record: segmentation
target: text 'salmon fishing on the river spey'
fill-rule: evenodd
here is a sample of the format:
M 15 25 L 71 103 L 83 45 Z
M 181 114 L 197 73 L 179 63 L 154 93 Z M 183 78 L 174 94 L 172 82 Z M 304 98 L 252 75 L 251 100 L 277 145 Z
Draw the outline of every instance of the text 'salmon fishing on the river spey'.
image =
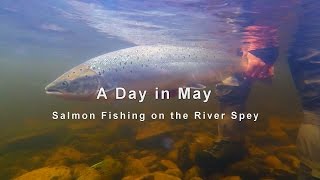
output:
M 241 122 L 242 121 L 252 121 L 256 122 L 259 117 L 259 113 L 239 113 L 235 111 L 228 113 L 220 113 L 204 112 L 196 111 L 192 113 L 171 112 L 166 114 L 164 113 L 154 113 L 148 114 L 141 112 L 142 113 L 134 112 L 113 112 L 103 111 L 99 113 L 89 112 L 84 113 L 72 112 L 61 112 L 53 111 L 52 114 L 52 119 L 55 120 L 93 120 L 97 119 L 106 120 L 133 120 L 144 121 L 148 119 L 153 120 L 163 120 L 167 119 L 174 120 L 190 120 L 188 119 L 197 120 L 223 120 L 229 117 L 230 119 Z

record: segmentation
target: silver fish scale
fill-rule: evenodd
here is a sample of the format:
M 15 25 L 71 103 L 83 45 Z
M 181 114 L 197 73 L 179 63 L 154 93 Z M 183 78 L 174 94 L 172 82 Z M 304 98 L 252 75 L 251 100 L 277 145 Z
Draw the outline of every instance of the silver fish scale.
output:
M 102 76 L 105 83 L 111 84 L 115 84 L 118 86 L 132 86 L 133 82 L 137 87 L 139 83 L 143 84 L 138 87 L 145 85 L 153 86 L 170 81 L 183 81 L 187 79 L 193 82 L 201 82 L 213 79 L 212 76 L 221 76 L 221 69 L 231 64 L 238 63 L 239 65 L 240 60 L 232 61 L 235 57 L 218 51 L 202 48 L 159 45 L 153 46 L 138 46 L 124 49 L 108 53 L 88 60 L 85 64 Z
M 135 63 L 152 65 L 153 64 L 173 63 L 194 62 L 192 63 L 198 62 L 213 63 L 211 62 L 217 63 L 220 61 L 226 60 L 226 58 L 220 59 L 217 57 L 222 57 L 223 53 L 203 48 L 187 47 L 168 46 L 164 45 L 160 45 L 156 46 L 138 46 L 115 51 L 93 58 L 86 62 L 90 65 L 91 68 L 96 67 L 99 69 L 105 69 L 104 66 L 113 67 L 118 67 Z

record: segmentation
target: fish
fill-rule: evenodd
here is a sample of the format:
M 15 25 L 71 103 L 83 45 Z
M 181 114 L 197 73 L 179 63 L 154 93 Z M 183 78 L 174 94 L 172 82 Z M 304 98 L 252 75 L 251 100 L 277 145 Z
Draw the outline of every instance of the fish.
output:
M 181 87 L 188 87 L 196 89 L 202 89 L 211 84 L 222 80 L 230 76 L 235 73 L 243 72 L 246 66 L 246 62 L 236 55 L 219 50 L 215 50 L 198 47 L 190 47 L 167 45 L 146 45 L 144 46 L 136 46 L 122 49 L 104 54 L 93 58 L 71 69 L 46 86 L 45 89 L 46 94 L 61 97 L 75 99 L 90 99 L 95 98 L 100 88 L 104 88 L 107 93 L 111 93 L 115 88 L 120 87 L 133 90 L 153 90 L 156 88 L 167 90 L 176 90 Z

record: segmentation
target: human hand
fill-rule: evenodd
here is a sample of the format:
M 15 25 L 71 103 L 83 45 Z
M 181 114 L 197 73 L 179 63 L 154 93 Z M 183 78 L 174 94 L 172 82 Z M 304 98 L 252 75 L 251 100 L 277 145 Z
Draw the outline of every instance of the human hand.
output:
M 272 77 L 274 74 L 274 69 L 273 65 L 269 65 L 267 64 L 261 59 L 255 56 L 248 52 L 244 53 L 244 54 L 246 57 L 248 63 L 245 71 L 245 75 L 249 78 L 265 79 L 266 78 Z

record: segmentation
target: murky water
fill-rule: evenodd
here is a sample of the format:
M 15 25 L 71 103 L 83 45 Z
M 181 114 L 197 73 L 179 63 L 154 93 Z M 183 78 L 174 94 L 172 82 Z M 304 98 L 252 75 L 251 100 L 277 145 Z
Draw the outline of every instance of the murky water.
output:
M 103 1 L 39 1 L 5 0 L 0 2 L 0 114 L 0 179 L 10 179 L 42 167 L 67 167 L 74 178 L 80 177 L 76 170 L 81 169 L 92 173 L 92 177 L 103 177 L 102 179 L 120 179 L 125 176 L 130 176 L 130 168 L 135 165 L 141 169 L 135 177 L 157 171 L 166 172 L 163 161 L 167 159 L 177 164 L 185 179 L 190 179 L 195 170 L 194 155 L 196 150 L 209 144 L 217 137 L 217 121 L 197 121 L 193 120 L 173 122 L 166 120 L 156 122 L 149 120 L 142 122 L 131 120 L 116 121 L 108 120 L 51 120 L 52 111 L 97 112 L 105 111 L 118 112 L 169 112 L 173 111 L 186 112 L 200 111 L 219 112 L 216 100 L 205 104 L 197 102 L 182 102 L 175 99 L 168 101 L 157 101 L 149 99 L 144 103 L 128 102 L 108 103 L 76 101 L 70 101 L 45 95 L 44 87 L 62 73 L 92 57 L 116 50 L 137 45 L 154 44 L 164 44 L 196 46 L 220 49 L 230 53 L 236 53 L 241 46 L 241 41 L 248 21 L 265 20 L 257 23 L 276 27 L 279 40 L 279 56 L 275 64 L 275 75 L 271 84 L 259 82 L 254 83 L 247 104 L 247 112 L 259 112 L 261 117 L 257 123 L 247 123 L 250 152 L 248 157 L 224 171 L 205 176 L 200 172 L 194 176 L 209 177 L 217 179 L 223 176 L 240 176 L 245 179 L 250 177 L 261 178 L 296 177 L 299 162 L 295 148 L 295 141 L 301 117 L 301 106 L 288 65 L 288 52 L 293 41 L 299 18 L 299 2 L 287 1 L 280 2 L 276 1 L 253 3 L 246 1 L 223 1 L 209 2 L 200 0 L 192 1 Z M 113 168 L 110 176 L 110 164 L 91 171 L 89 167 L 103 160 L 120 169 Z M 189 153 L 182 154 L 184 145 L 188 146 Z M 148 139 L 148 143 L 144 142 L 143 135 Z M 149 138 L 150 133 L 156 133 Z M 142 140 L 137 137 L 142 136 Z

